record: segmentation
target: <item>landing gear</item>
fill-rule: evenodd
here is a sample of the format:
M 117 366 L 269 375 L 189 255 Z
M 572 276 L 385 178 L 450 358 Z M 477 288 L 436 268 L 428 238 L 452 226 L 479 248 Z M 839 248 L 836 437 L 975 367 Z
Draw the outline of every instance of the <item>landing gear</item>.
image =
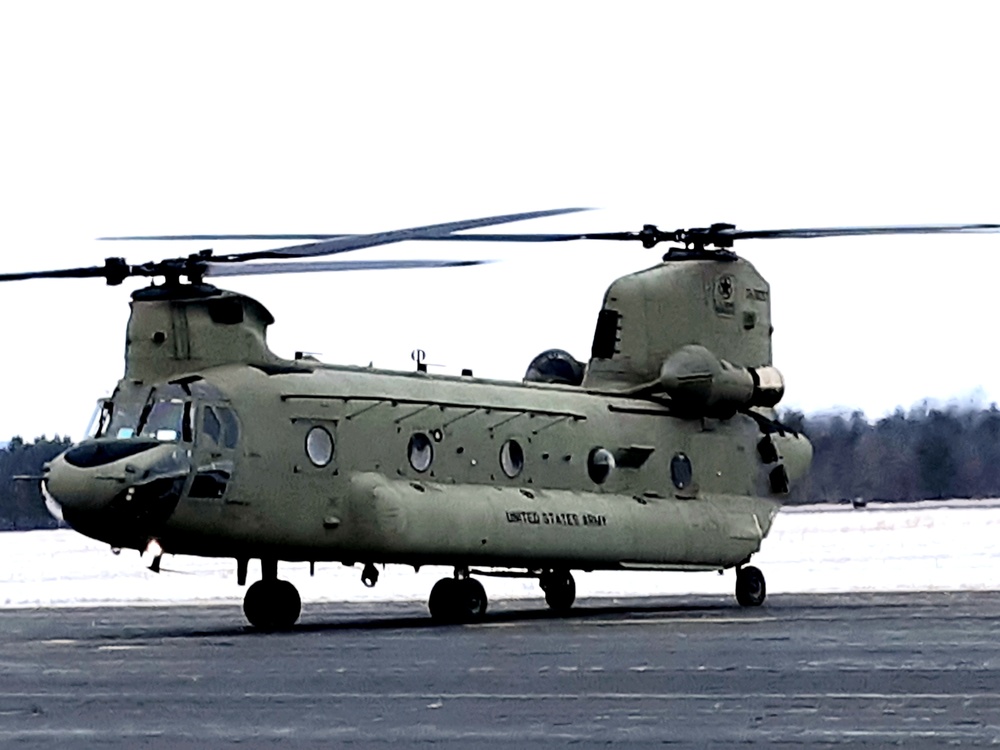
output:
M 435 621 L 442 623 L 465 623 L 480 620 L 484 616 L 487 606 L 487 596 L 481 583 L 470 577 L 441 578 L 433 587 L 429 599 L 428 605 L 431 616 Z
M 367 563 L 364 568 L 362 574 L 361 579 L 364 585 L 369 588 L 373 588 L 377 583 L 379 579 L 379 573 L 373 564 Z
M 576 592 L 575 582 L 570 572 L 563 570 L 551 570 L 543 573 L 539 579 L 540 586 L 545 594 L 546 603 L 554 612 L 566 612 L 571 608 L 575 600 Z
M 277 560 L 262 560 L 262 568 L 263 578 L 252 585 L 245 595 L 243 607 L 246 618 L 255 628 L 265 631 L 289 630 L 296 622 L 301 612 L 301 599 L 294 585 L 289 582 L 277 579 Z
M 766 586 L 764 577 L 760 570 L 752 565 L 737 568 L 736 588 L 735 593 L 739 604 L 745 607 L 762 605 L 766 596 Z

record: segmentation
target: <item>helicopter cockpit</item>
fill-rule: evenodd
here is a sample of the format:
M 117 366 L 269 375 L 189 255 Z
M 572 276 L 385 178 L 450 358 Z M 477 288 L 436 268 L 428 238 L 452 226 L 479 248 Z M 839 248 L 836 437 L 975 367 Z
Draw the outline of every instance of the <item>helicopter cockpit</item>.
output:
M 138 437 L 152 438 L 160 442 L 191 442 L 193 433 L 192 416 L 192 404 L 190 398 L 179 386 L 168 385 L 152 388 L 144 403 L 134 398 L 124 397 L 118 393 L 114 398 L 101 400 L 88 433 L 90 438 L 128 439 Z
M 111 398 L 100 399 L 86 434 L 89 439 L 122 440 L 142 438 L 159 442 L 183 443 L 204 442 L 231 449 L 236 447 L 239 437 L 238 421 L 232 408 L 224 404 L 225 399 L 217 389 L 199 379 L 195 382 L 172 383 L 162 384 L 136 392 L 124 392 L 119 389 Z
M 115 546 L 142 546 L 147 538 L 156 537 L 182 497 L 213 501 L 223 501 L 231 481 L 240 434 L 239 419 L 220 391 L 199 377 L 150 386 L 123 382 L 111 397 L 100 401 L 86 439 L 49 463 L 42 486 L 51 512 L 74 527 Z M 94 483 L 96 476 L 106 481 Z

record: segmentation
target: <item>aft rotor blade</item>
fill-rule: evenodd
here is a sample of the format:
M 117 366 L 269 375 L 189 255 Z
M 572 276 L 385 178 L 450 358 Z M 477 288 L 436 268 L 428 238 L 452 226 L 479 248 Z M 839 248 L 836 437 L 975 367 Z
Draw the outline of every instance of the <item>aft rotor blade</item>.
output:
M 949 233 L 1000 233 L 1000 224 L 966 224 L 901 225 L 761 230 L 739 230 L 729 225 L 717 225 L 705 228 L 681 229 L 670 231 L 660 230 L 652 225 L 647 225 L 640 231 L 569 234 L 561 233 L 505 234 L 452 234 L 437 239 L 445 241 L 495 242 L 516 243 L 559 242 L 581 240 L 641 241 L 648 249 L 663 241 L 707 245 L 730 246 L 735 239 L 817 238 L 822 237 L 876 235 L 940 234 Z
M 237 276 L 293 273 L 343 271 L 411 269 L 453 267 L 479 265 L 494 262 L 490 260 L 370 260 L 366 261 L 313 261 L 291 262 L 259 263 L 242 265 L 208 262 L 205 268 L 205 276 Z
M 976 223 L 972 224 L 948 224 L 902 225 L 819 228 L 780 229 L 774 230 L 719 230 L 719 235 L 736 239 L 808 238 L 844 236 L 925 234 L 964 233 L 993 233 L 1000 232 L 1000 224 Z

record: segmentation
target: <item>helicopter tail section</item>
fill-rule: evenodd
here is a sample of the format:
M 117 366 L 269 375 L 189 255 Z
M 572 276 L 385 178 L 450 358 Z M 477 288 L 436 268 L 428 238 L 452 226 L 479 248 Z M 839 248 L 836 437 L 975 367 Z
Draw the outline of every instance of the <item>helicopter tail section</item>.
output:
M 592 353 L 583 382 L 584 387 L 615 390 L 634 388 L 658 379 L 664 362 L 684 346 L 697 345 L 709 348 L 718 359 L 742 368 L 763 368 L 772 365 L 770 298 L 770 286 L 750 263 L 734 256 L 724 258 L 685 255 L 675 258 L 668 253 L 663 263 L 643 271 L 620 278 L 609 287 L 596 326 Z

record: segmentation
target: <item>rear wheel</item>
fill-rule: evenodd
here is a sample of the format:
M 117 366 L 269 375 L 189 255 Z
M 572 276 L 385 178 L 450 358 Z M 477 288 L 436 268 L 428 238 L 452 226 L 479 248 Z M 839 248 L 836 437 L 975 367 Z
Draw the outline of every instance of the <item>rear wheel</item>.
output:
M 545 594 L 546 603 L 554 612 L 566 612 L 571 608 L 575 600 L 576 592 L 575 581 L 569 571 L 548 571 L 539 578 L 540 585 Z
M 435 621 L 443 623 L 458 623 L 471 622 L 481 619 L 485 614 L 488 602 L 485 590 L 480 582 L 472 578 L 445 578 L 439 580 L 432 589 L 428 603 L 430 614 Z
M 459 587 L 459 598 L 462 621 L 475 621 L 481 619 L 485 614 L 487 607 L 487 596 L 484 588 L 478 580 L 471 578 L 467 578 L 458 581 Z
M 737 570 L 736 589 L 736 597 L 740 605 L 745 607 L 762 605 L 766 597 L 766 583 L 763 575 L 758 568 L 751 566 L 746 566 Z

